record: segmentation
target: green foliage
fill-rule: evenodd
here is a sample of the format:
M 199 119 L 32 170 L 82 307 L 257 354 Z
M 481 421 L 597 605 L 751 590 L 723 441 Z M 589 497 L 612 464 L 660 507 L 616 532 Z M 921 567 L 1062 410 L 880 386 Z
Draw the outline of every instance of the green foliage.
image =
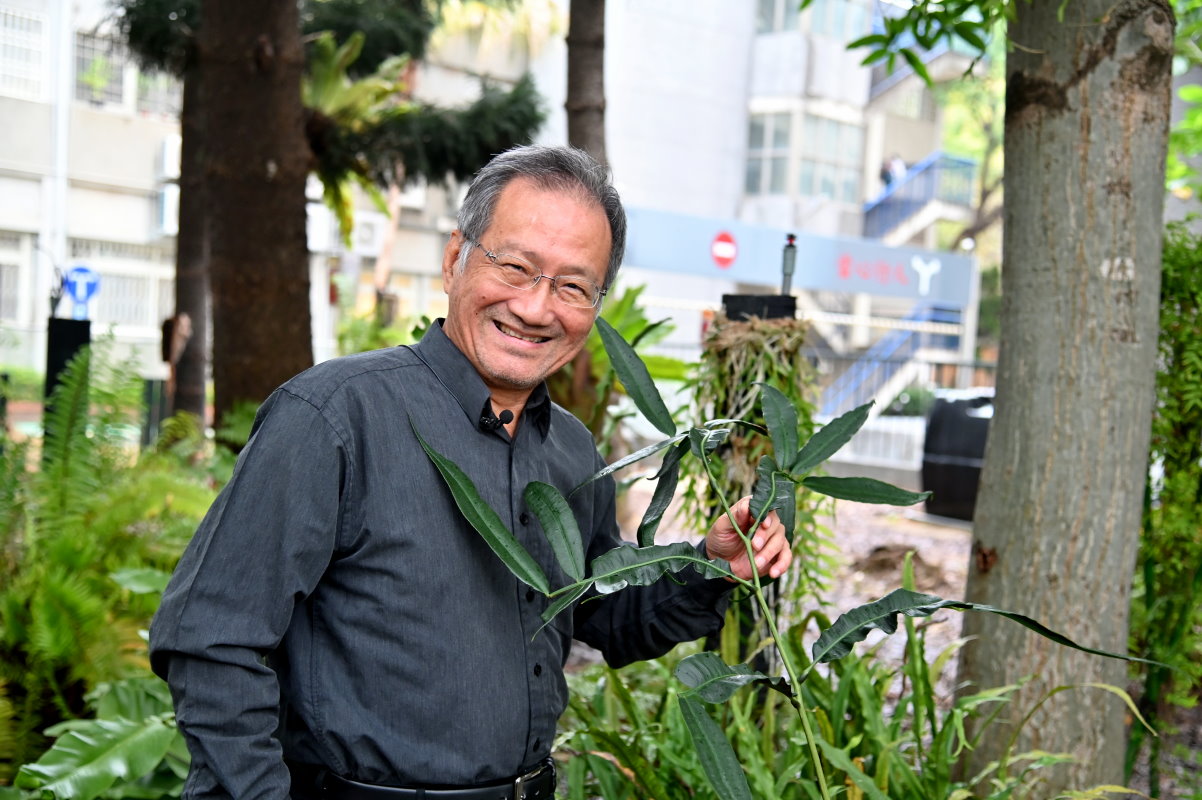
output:
M 157 605 L 157 593 L 143 591 L 153 574 L 169 571 L 214 495 L 209 464 L 183 437 L 140 455 L 136 451 L 136 423 L 141 417 L 140 382 L 131 364 L 112 361 L 105 342 L 84 350 L 70 363 L 53 397 L 39 460 L 27 446 L 0 440 L 0 666 L 0 712 L 0 751 L 0 783 L 11 778 L 13 769 L 43 750 L 45 728 L 86 714 L 85 693 L 103 682 L 146 671 L 145 647 L 139 631 L 146 626 Z M 175 420 L 164 428 L 180 434 L 187 424 Z
M 170 693 L 162 681 L 148 676 L 99 685 L 87 698 L 93 717 L 64 722 L 46 731 L 57 740 L 36 762 L 22 766 L 15 783 L 27 797 L 47 797 L 65 800 L 91 800 L 97 796 L 148 799 L 180 796 L 190 760 L 183 738 L 174 723 Z
M 301 5 L 302 31 L 308 36 L 330 31 L 338 42 L 348 42 L 355 34 L 364 38 L 362 55 L 351 75 L 364 76 L 377 71 L 389 58 L 403 53 L 416 60 L 423 58 L 430 36 L 438 23 L 441 3 L 428 0 L 309 0 Z
M 588 575 L 559 588 L 548 587 L 545 573 L 479 494 L 465 474 L 422 440 L 418 440 L 445 480 L 457 506 L 516 578 L 556 599 L 542 615 L 545 624 L 590 588 L 603 594 L 632 585 L 648 585 L 668 574 L 694 568 L 706 578 L 725 577 L 753 595 L 783 665 L 787 684 L 739 664 L 728 668 L 708 655 L 692 657 L 679 672 L 691 688 L 678 694 L 677 705 L 705 778 L 721 800 L 749 800 L 750 785 L 733 745 L 699 702 L 731 698 L 739 684 L 763 684 L 787 693 L 805 693 L 817 665 L 844 657 L 874 629 L 890 634 L 897 629 L 899 614 L 906 616 L 907 632 L 913 634 L 910 616 L 928 616 L 941 609 L 984 611 L 1004 616 L 1060 644 L 1102 656 L 1128 658 L 1081 646 L 1025 616 L 979 604 L 947 600 L 901 588 L 876 602 L 851 610 L 820 632 L 813 651 L 814 661 L 803 668 L 800 640 L 808 619 L 782 635 L 764 593 L 764 583 L 754 571 L 749 579 L 737 578 L 726 561 L 704 559 L 687 543 L 618 547 L 592 560 Z M 780 498 L 793 504 L 796 483 L 803 483 L 816 491 L 862 502 L 916 502 L 926 497 L 866 479 L 837 479 L 803 474 L 834 453 L 856 433 L 867 418 L 867 405 L 843 415 L 803 442 L 798 432 L 799 414 L 780 391 L 765 387 L 761 400 L 768 437 L 785 450 L 772 452 L 761 459 L 748 530 L 755 530 Z M 846 718 L 803 696 L 794 706 L 804 746 L 782 778 L 787 781 L 808 768 L 822 800 L 832 797 L 826 775 L 843 772 L 849 782 L 874 797 L 887 796 L 845 747 L 836 746 L 824 728 Z M 628 343 L 599 321 L 614 369 L 639 408 L 658 413 L 663 403 L 651 379 Z M 536 505 L 544 529 L 551 531 L 552 549 L 565 574 L 573 574 L 582 545 L 555 540 L 579 535 L 568 506 L 550 485 L 539 485 L 534 491 L 548 496 Z M 691 452 L 701 461 L 712 485 L 717 485 L 715 449 L 738 420 L 712 420 L 678 434 L 674 422 L 660 426 L 669 437 L 664 447 L 688 440 Z M 590 735 L 614 746 L 653 797 L 667 797 L 667 789 L 642 755 L 615 738 L 590 729 Z M 928 786 L 925 730 L 921 721 L 910 728 L 917 733 L 918 798 L 942 797 Z M 940 746 L 934 702 L 928 697 L 915 705 L 915 716 L 927 720 L 934 729 L 932 746 Z M 1061 762 L 1067 757 L 1040 753 L 1029 756 L 1035 768 Z M 944 743 L 963 736 L 962 717 L 943 738 Z M 718 490 L 718 499 L 737 529 L 730 500 Z M 993 768 L 1004 780 L 1010 756 Z M 753 553 L 749 536 L 739 534 L 749 558 Z M 1015 785 L 1003 785 L 999 798 L 1013 796 Z M 1128 700 L 1121 689 L 1102 686 Z M 922 652 L 915 659 L 926 669 Z M 781 796 L 778 785 L 768 796 Z M 1071 687 L 1057 687 L 1048 696 Z M 974 785 L 988 776 L 976 776 Z
M 1148 492 L 1143 519 L 1132 608 L 1132 650 L 1174 668 L 1151 666 L 1139 669 L 1143 685 L 1140 707 L 1158 731 L 1169 724 L 1169 706 L 1193 707 L 1202 681 L 1202 516 L 1202 238 L 1180 225 L 1170 226 L 1164 242 L 1155 410 L 1152 422 Z M 1129 770 L 1146 740 L 1141 729 L 1134 729 L 1128 753 Z M 1153 786 L 1159 774 L 1160 741 L 1154 738 L 1150 741 Z
M 0 393 L 10 401 L 40 401 L 43 395 L 44 377 L 39 371 L 23 367 L 7 366 L 0 366 L 0 373 L 8 376 L 7 384 L 0 383 Z
M 575 359 L 547 379 L 550 397 L 585 423 L 593 433 L 603 453 L 620 451 L 622 446 L 620 424 L 626 415 L 616 411 L 614 406 L 627 389 L 617 380 L 598 326 L 590 334 L 585 346 Z M 645 286 L 626 288 L 622 293 L 608 295 L 602 307 L 601 318 L 624 339 L 633 343 L 654 382 L 683 381 L 689 365 L 671 357 L 646 353 L 645 348 L 663 340 L 673 329 L 669 321 L 650 322 L 638 302 Z

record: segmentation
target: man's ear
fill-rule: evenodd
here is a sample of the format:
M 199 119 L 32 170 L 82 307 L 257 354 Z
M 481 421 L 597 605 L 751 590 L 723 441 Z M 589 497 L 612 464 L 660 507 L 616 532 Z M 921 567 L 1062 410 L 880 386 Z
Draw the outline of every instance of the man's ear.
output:
M 457 272 L 457 266 L 461 250 L 467 241 L 459 229 L 455 229 L 451 234 L 444 248 L 442 265 L 443 285 L 444 289 L 448 294 Z

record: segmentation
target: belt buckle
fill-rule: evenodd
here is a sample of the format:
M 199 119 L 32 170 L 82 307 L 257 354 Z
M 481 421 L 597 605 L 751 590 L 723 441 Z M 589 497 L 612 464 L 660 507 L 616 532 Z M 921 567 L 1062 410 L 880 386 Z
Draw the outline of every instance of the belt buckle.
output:
M 525 783 L 541 774 L 546 765 L 541 765 L 535 769 L 514 779 L 513 784 L 513 796 L 514 800 L 525 800 Z

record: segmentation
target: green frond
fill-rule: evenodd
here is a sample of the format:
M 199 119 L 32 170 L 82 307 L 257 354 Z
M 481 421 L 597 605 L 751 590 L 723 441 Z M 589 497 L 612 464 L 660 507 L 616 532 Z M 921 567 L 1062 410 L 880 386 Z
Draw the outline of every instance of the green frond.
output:
M 56 571 L 47 573 L 30 600 L 29 650 L 32 660 L 55 664 L 69 664 L 78 659 L 83 652 L 82 632 L 95 632 L 105 620 L 105 603 L 80 576 Z

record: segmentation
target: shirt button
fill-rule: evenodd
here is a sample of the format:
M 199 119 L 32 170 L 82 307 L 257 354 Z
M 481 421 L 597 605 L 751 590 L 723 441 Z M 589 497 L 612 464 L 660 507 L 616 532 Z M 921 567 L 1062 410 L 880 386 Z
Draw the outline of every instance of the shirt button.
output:
M 542 671 L 541 664 L 536 664 L 533 669 L 533 674 L 537 677 L 541 675 Z
M 532 589 L 528 589 L 525 595 L 527 602 L 533 602 L 536 596 L 536 592 Z
M 530 515 L 526 512 L 521 512 L 519 516 L 519 522 L 524 526 L 529 525 L 530 519 Z

